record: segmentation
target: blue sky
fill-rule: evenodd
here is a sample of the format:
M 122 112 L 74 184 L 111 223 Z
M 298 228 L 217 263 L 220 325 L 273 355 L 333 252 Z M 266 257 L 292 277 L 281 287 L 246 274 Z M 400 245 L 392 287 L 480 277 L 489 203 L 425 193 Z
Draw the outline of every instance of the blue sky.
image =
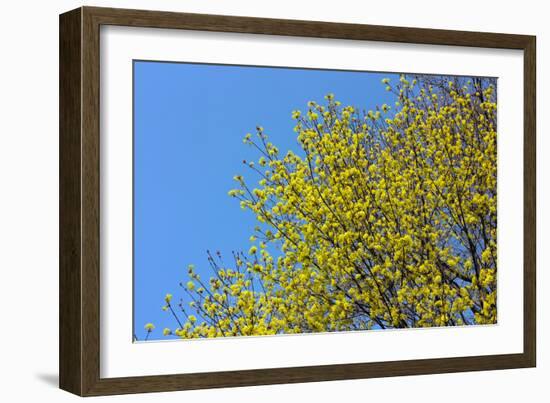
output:
M 297 150 L 296 134 L 293 130 L 292 109 L 307 110 L 307 101 L 324 102 L 324 96 L 331 92 L 344 105 L 351 105 L 369 110 L 384 103 L 392 104 L 392 95 L 385 91 L 381 78 L 388 77 L 395 81 L 398 76 L 386 73 L 354 72 L 342 71 L 134 61 L 134 332 L 140 340 L 145 336 L 144 325 L 150 321 L 157 327 L 148 339 L 163 339 L 162 328 L 177 328 L 173 316 L 161 310 L 166 292 L 174 295 L 174 302 L 185 296 L 178 284 L 187 281 L 187 265 L 194 264 L 202 278 L 209 278 L 206 250 L 219 251 L 229 259 L 232 250 L 248 250 L 255 223 L 253 215 L 240 209 L 238 201 L 226 193 L 235 186 L 233 175 L 242 174 L 246 178 L 255 179 L 243 164 L 243 160 L 257 160 L 257 151 L 241 142 L 246 133 L 255 133 L 255 126 L 261 126 L 283 155 L 287 149 Z

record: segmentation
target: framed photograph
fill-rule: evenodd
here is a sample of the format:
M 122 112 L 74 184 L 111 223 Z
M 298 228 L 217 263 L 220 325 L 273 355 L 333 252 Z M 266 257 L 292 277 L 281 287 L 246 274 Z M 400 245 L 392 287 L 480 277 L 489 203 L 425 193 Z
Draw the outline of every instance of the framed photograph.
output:
M 536 191 L 535 126 L 535 36 L 84 7 L 60 15 L 60 388 L 84 396 L 532 367 L 536 363 L 535 284 Z

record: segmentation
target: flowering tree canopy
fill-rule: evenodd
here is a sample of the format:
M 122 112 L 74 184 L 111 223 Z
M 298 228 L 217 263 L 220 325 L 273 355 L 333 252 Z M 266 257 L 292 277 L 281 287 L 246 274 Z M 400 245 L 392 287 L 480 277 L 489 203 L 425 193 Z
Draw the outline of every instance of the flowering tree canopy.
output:
M 164 309 L 174 316 L 178 328 L 162 332 L 184 338 L 419 327 L 448 326 L 496 323 L 497 148 L 495 81 L 491 79 L 423 76 L 402 76 L 394 86 L 387 78 L 382 82 L 395 96 L 395 105 L 382 105 L 371 111 L 362 111 L 350 106 L 342 106 L 331 93 L 322 104 L 310 102 L 306 112 L 294 111 L 295 129 L 300 150 L 281 153 L 262 128 L 244 138 L 244 143 L 258 149 L 258 160 L 246 163 L 257 178 L 251 183 L 242 176 L 235 176 L 237 187 L 228 194 L 239 201 L 242 208 L 254 214 L 258 223 L 250 239 L 252 246 L 247 252 L 235 252 L 227 263 L 220 253 L 207 253 L 212 275 L 203 280 L 192 265 L 188 268 L 189 279 L 180 284 L 191 302 L 173 303 L 171 294 L 166 296 Z

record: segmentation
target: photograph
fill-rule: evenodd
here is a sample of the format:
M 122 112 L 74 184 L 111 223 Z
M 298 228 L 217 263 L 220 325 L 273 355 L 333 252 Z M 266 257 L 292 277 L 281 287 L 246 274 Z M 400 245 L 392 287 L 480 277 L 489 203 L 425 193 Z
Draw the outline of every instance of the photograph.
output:
M 452 5 L 433 0 L 411 2 L 199 0 L 42 1 L 24 0 L 3 3 L 2 39 L 1 198 L 2 319 L 4 336 L 0 351 L 4 402 L 45 403 L 97 403 L 285 403 L 330 403 L 365 399 L 385 403 L 546 403 L 550 375 L 550 275 L 550 189 L 550 120 L 545 117 L 550 104 L 546 71 L 550 71 L 550 26 L 543 2 L 462 1 Z
M 220 337 L 267 336 L 329 332 L 376 331 L 395 329 L 497 325 L 497 77 L 258 66 L 135 59 L 132 63 L 133 99 L 133 343 Z

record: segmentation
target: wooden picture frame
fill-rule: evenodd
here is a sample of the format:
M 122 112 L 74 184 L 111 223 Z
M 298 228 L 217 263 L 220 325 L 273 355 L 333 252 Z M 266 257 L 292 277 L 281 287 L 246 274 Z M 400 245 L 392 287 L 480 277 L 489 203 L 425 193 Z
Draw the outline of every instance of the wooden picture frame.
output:
M 534 367 L 536 362 L 536 289 L 535 285 L 536 251 L 536 151 L 535 143 L 536 83 L 536 47 L 535 36 L 364 25 L 164 12 L 87 7 L 82 7 L 60 15 L 60 304 L 60 388 L 78 395 L 86 396 L 305 382 L 395 376 Z M 100 378 L 100 331 L 99 298 L 100 282 L 99 271 L 100 225 L 99 119 L 100 29 L 101 25 L 110 25 L 309 37 L 493 48 L 524 50 L 524 168 L 524 268 L 524 301 L 523 354 L 512 354 L 314 366 L 117 378 Z

